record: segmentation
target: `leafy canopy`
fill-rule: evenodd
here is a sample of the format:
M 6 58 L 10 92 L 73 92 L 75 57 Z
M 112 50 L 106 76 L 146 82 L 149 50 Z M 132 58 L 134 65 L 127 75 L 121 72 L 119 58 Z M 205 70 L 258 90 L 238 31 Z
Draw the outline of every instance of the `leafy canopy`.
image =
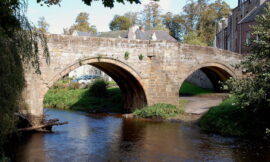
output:
M 131 21 L 128 17 L 124 16 L 121 16 L 115 15 L 113 19 L 110 24 L 110 28 L 112 31 L 121 30 L 127 30 L 131 25 L 132 27 L 132 23 Z
M 89 19 L 89 14 L 85 12 L 81 12 L 81 14 L 80 12 L 76 18 L 75 23 L 76 24 L 74 24 L 68 29 L 64 29 L 64 34 L 72 34 L 75 30 L 83 32 L 87 32 L 96 33 L 97 31 L 96 27 L 92 25 L 90 25 L 89 21 L 88 23 Z

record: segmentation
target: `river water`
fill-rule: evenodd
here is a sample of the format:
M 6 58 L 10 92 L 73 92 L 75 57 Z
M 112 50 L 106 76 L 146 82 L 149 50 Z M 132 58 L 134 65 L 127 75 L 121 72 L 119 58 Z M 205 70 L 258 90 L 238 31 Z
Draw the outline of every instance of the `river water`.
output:
M 115 115 L 106 115 L 102 114 L 94 115 L 90 115 L 85 113 L 64 111 L 51 109 L 45 109 L 46 113 L 49 114 L 49 118 L 58 118 L 62 121 L 68 121 L 69 124 L 53 128 L 55 133 L 44 134 L 40 133 L 32 134 L 25 137 L 23 141 L 14 147 L 12 153 L 12 161 L 25 162 L 80 162 L 91 161 L 95 162 L 104 161 L 116 162 L 121 161 L 140 161 L 155 162 L 164 161 L 168 162 L 181 161 L 193 162 L 194 161 L 251 161 L 270 161 L 270 148 L 266 143 L 245 141 L 233 138 L 227 138 L 216 135 L 203 133 L 199 129 L 195 124 L 149 121 L 134 119 L 125 119 Z

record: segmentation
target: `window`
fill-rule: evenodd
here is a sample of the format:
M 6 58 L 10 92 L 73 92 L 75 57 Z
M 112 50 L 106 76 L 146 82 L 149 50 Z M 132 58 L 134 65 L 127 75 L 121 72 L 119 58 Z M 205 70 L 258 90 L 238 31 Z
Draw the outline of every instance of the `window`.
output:
M 246 35 L 246 45 L 250 45 L 251 41 L 250 40 L 251 36 L 250 32 L 247 32 Z

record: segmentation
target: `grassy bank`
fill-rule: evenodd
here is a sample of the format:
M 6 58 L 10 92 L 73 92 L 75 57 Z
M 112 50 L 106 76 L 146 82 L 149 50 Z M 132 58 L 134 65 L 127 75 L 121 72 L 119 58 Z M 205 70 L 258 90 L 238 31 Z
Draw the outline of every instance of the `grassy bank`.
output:
M 182 95 L 195 95 L 204 94 L 213 93 L 213 91 L 206 89 L 202 88 L 198 86 L 188 82 L 184 82 L 181 87 L 179 91 L 179 94 Z
M 235 97 L 230 97 L 219 105 L 210 109 L 200 120 L 200 127 L 204 130 L 208 132 L 216 133 L 227 136 L 242 136 L 249 137 L 262 136 L 266 135 L 265 133 L 266 129 L 269 124 L 269 120 L 266 113 L 258 113 L 250 112 L 237 106 L 237 101 Z
M 189 101 L 181 99 L 179 102 L 179 105 L 175 106 L 176 105 L 166 104 L 156 104 L 152 106 L 145 107 L 141 109 L 136 109 L 133 113 L 133 115 L 138 116 L 136 117 L 147 118 L 160 118 L 165 119 L 177 116 L 184 113 L 183 108 L 185 104 Z
M 45 94 L 44 103 L 44 107 L 53 108 L 63 109 L 68 110 L 77 110 L 91 112 L 122 112 L 122 96 L 121 92 L 119 88 L 108 88 L 108 95 L 105 97 L 96 97 L 90 94 L 89 93 L 88 89 L 81 88 L 75 89 L 62 88 L 58 88 L 56 89 L 50 89 L 46 95 Z

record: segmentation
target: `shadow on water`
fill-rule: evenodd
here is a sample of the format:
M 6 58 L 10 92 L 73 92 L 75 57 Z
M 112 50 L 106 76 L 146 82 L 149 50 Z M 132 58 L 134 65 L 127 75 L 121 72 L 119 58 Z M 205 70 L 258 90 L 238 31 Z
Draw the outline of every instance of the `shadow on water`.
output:
M 269 145 L 265 143 L 246 141 L 230 138 L 225 138 L 220 136 L 202 133 L 196 126 L 183 123 L 175 123 L 155 121 L 148 121 L 137 119 L 125 119 L 120 117 L 120 115 L 110 115 L 100 114 L 90 115 L 82 113 L 63 111 L 50 109 L 48 112 L 52 118 L 57 117 L 64 121 L 69 121 L 70 124 L 54 128 L 55 133 L 49 134 L 31 134 L 13 149 L 13 161 L 96 161 L 181 161 L 270 161 L 270 150 Z

